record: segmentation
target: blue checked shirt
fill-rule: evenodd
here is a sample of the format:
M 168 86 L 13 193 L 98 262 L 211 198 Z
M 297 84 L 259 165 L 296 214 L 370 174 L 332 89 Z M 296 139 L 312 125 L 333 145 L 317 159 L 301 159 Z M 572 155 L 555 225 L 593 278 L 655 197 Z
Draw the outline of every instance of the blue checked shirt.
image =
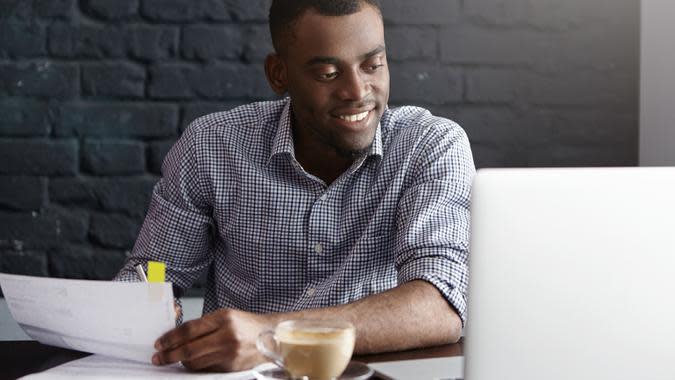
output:
M 137 281 L 133 266 L 152 260 L 166 262 L 168 280 L 181 289 L 189 288 L 204 270 L 208 271 L 203 313 L 222 308 L 233 308 L 259 313 L 292 311 L 348 303 L 413 280 L 424 280 L 434 285 L 464 320 L 466 307 L 470 190 L 475 171 L 467 135 L 456 123 L 433 115 L 421 108 L 405 107 L 386 110 L 381 120 L 371 150 L 330 185 L 305 171 L 295 159 L 291 125 L 290 99 L 257 103 L 202 117 L 193 122 L 168 154 L 163 164 L 163 177 L 155 186 L 147 215 L 132 253 L 116 280 Z

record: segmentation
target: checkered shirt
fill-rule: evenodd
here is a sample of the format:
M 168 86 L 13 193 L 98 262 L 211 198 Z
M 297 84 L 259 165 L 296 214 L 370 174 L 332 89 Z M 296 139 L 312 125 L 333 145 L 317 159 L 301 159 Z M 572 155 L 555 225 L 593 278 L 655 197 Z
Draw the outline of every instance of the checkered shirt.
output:
M 115 280 L 138 281 L 133 266 L 152 260 L 166 262 L 168 280 L 180 289 L 189 288 L 202 272 L 208 271 L 203 313 L 221 308 L 232 308 L 261 313 L 293 311 L 348 303 L 413 280 L 423 280 L 433 284 L 464 320 L 468 274 L 470 188 L 475 171 L 468 139 L 458 124 L 416 107 L 388 108 L 381 119 L 371 149 L 334 182 L 327 185 L 320 179 L 306 172 L 295 159 L 289 99 L 256 103 L 202 117 L 193 122 L 167 155 L 162 167 L 163 177 L 154 188 L 149 209 L 133 251 Z

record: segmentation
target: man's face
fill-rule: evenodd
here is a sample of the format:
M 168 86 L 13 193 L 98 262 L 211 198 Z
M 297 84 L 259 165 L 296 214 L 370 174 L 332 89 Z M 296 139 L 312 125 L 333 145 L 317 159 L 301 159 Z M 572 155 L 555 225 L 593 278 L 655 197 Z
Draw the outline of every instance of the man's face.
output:
M 323 16 L 312 10 L 308 10 L 297 20 L 283 56 L 287 69 L 287 89 L 292 99 L 296 133 L 302 133 L 309 137 L 311 143 L 326 148 L 331 148 L 342 157 L 353 159 L 365 153 L 372 144 L 376 130 L 389 96 L 389 74 L 386 58 L 383 23 L 379 12 L 371 6 L 364 4 L 359 12 L 345 16 Z

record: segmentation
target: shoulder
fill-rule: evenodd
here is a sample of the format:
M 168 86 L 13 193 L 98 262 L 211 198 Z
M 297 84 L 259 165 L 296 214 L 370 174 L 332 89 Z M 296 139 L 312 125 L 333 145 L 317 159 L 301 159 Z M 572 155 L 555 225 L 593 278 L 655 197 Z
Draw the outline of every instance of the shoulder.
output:
M 185 132 L 201 135 L 211 133 L 222 134 L 240 132 L 249 132 L 252 130 L 263 128 L 268 124 L 277 124 L 286 103 L 285 100 L 257 102 L 244 105 L 228 110 L 209 114 L 200 117 L 196 119 L 187 127 Z
M 278 126 L 280 117 L 288 100 L 284 100 L 258 102 L 247 104 L 225 111 L 212 113 L 195 119 L 185 130 L 181 139 L 187 139 L 191 141 L 198 147 L 204 150 L 211 151 L 235 150 L 240 152 L 244 150 L 254 149 L 257 156 L 270 145 Z
M 390 144 L 401 140 L 409 142 L 425 142 L 425 145 L 429 144 L 434 145 L 442 145 L 451 144 L 459 142 L 468 144 L 468 139 L 466 133 L 459 124 L 447 118 L 434 115 L 428 110 L 420 107 L 410 106 L 404 106 L 388 109 L 383 116 L 381 125 L 383 134 Z

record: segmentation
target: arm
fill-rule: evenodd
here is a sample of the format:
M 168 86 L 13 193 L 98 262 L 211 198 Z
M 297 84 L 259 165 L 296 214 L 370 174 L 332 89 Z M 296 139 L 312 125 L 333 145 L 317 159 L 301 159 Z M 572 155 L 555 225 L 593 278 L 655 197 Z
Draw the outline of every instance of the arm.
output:
M 456 312 L 449 305 L 434 286 L 424 281 L 411 281 L 385 292 L 367 297 L 349 304 L 321 309 L 308 310 L 299 312 L 274 315 L 274 322 L 289 319 L 338 319 L 350 321 L 356 327 L 357 337 L 355 350 L 356 354 L 365 354 L 389 351 L 395 351 L 457 342 L 460 338 L 462 323 Z
M 435 287 L 423 281 L 412 281 L 385 292 L 369 296 L 350 304 L 288 313 L 256 314 L 230 309 L 221 309 L 196 320 L 189 321 L 166 334 L 157 341 L 156 347 L 159 351 L 153 358 L 153 364 L 160 365 L 182 362 L 189 370 L 232 371 L 247 369 L 267 360 L 257 351 L 255 344 L 257 337 L 262 331 L 273 328 L 279 322 L 292 319 L 337 319 L 350 321 L 355 326 L 357 335 L 355 352 L 361 354 L 408 349 L 455 342 L 460 338 L 461 320 L 457 314 L 448 304 Z
M 188 288 L 209 263 L 208 248 L 212 223 L 210 213 L 208 188 L 201 179 L 200 158 L 197 152 L 197 128 L 190 127 L 167 155 L 162 167 L 163 177 L 154 187 L 148 211 L 142 227 L 133 249 L 124 266 L 113 280 L 139 282 L 134 267 L 141 263 L 147 271 L 146 263 L 151 260 L 165 262 L 167 269 L 167 281 L 173 282 L 179 297 L 182 289 Z

